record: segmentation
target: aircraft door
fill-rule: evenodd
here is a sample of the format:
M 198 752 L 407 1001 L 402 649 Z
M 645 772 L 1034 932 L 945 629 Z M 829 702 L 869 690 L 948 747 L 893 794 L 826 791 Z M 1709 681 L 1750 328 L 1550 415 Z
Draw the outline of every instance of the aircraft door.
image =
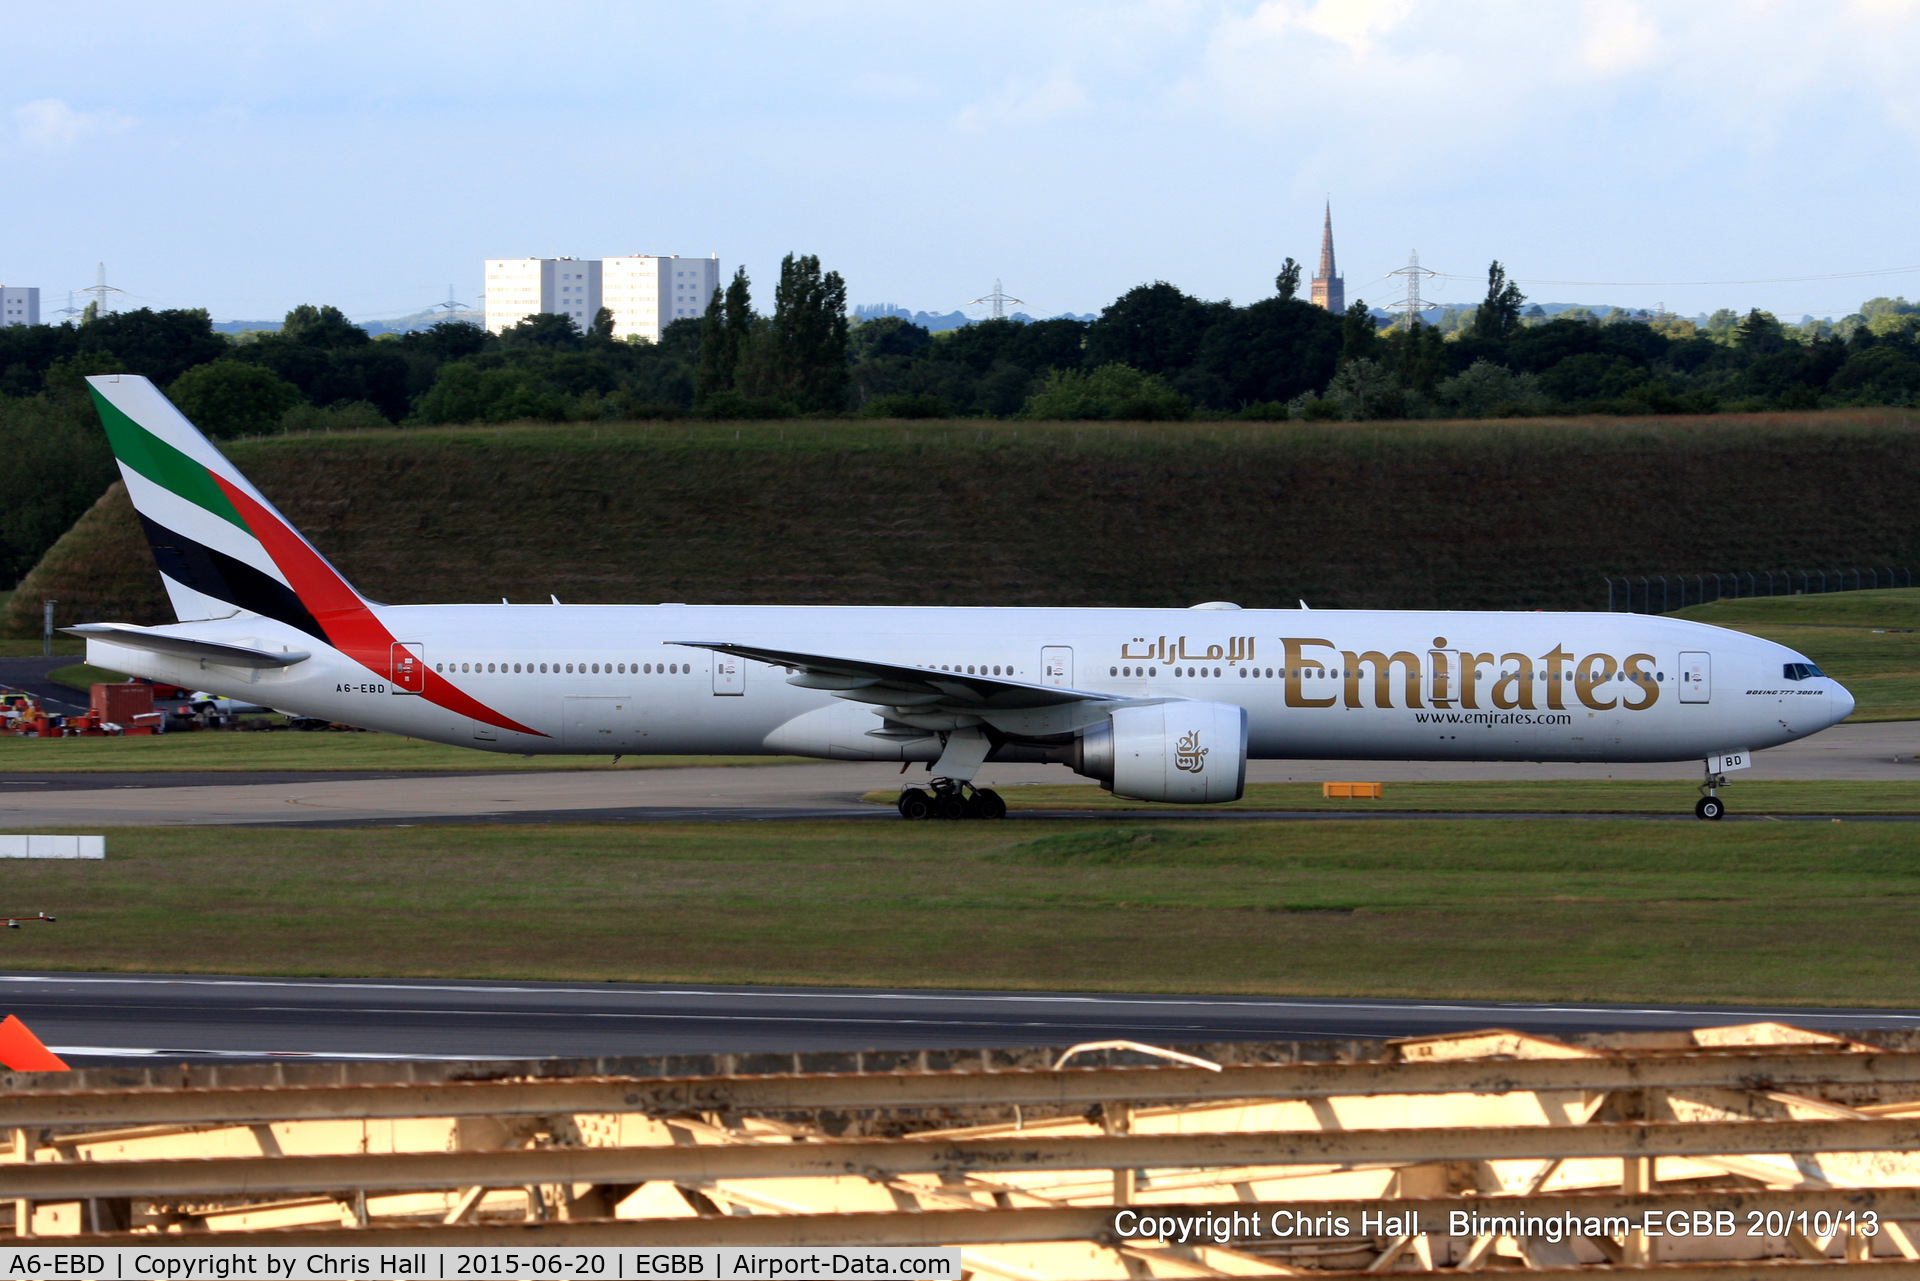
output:
M 1068 688 L 1073 687 L 1073 651 L 1071 647 L 1059 646 L 1050 646 L 1042 648 L 1041 661 L 1042 684 L 1049 687 Z
M 394 695 L 408 694 L 417 695 L 424 693 L 426 677 L 423 644 L 418 642 L 394 642 L 390 648 L 389 688 Z
M 1680 685 L 1679 702 L 1684 703 L 1706 703 L 1710 702 L 1711 682 L 1711 663 L 1710 654 L 1703 652 L 1684 652 L 1679 655 L 1679 677 Z
M 1429 667 L 1427 686 L 1428 701 L 1433 706 L 1439 708 L 1451 706 L 1459 701 L 1461 694 L 1457 686 L 1462 669 L 1459 660 L 1459 650 L 1433 649 L 1428 651 Z
M 736 655 L 719 652 L 712 652 L 712 667 L 713 693 L 717 696 L 735 696 L 744 694 L 744 660 Z
M 570 751 L 614 751 L 631 746 L 635 739 L 634 717 L 629 706 L 633 701 L 629 696 L 567 697 L 563 699 L 563 720 L 562 743 Z

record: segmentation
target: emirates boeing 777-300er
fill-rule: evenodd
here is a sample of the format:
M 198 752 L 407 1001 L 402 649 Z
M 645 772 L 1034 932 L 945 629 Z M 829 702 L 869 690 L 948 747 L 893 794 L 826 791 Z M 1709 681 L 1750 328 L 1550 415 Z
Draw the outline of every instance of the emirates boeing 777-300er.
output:
M 179 621 L 156 627 L 97 622 L 66 629 L 87 639 L 89 663 L 163 682 L 212 690 L 304 716 L 494 752 L 525 754 L 788 754 L 847 761 L 928 762 L 933 785 L 906 787 L 899 806 L 907 817 L 1000 817 L 1004 801 L 972 783 L 984 762 L 1058 762 L 1130 799 L 1193 804 L 1241 798 L 1248 759 L 1374 759 L 1460 761 L 1703 762 L 1701 817 L 1721 817 L 1718 788 L 1758 750 L 1814 734 L 1851 714 L 1853 696 L 1793 649 L 1733 631 L 1661 617 L 1599 613 L 1248 609 L 1217 602 L 1186 609 L 492 604 L 387 606 L 364 598 L 146 378 L 122 374 L 89 378 L 101 418 Z

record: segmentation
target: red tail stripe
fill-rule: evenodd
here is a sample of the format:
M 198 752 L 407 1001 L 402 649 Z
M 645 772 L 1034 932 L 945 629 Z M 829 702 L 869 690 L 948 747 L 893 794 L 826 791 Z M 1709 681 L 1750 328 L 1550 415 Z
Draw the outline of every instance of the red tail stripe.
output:
M 299 536 L 249 495 L 214 473 L 213 477 L 288 581 L 293 590 L 326 633 L 330 644 L 383 679 L 388 679 L 394 638 L 351 587 Z M 494 726 L 540 737 L 548 736 L 501 715 L 430 670 L 425 673 L 424 697 L 430 702 Z

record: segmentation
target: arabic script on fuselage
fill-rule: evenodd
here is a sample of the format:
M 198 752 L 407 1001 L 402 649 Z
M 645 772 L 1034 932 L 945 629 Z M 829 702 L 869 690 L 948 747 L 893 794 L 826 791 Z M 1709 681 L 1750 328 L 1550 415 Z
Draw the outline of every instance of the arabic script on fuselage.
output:
M 1163 635 L 1151 641 L 1144 637 L 1135 637 L 1121 645 L 1120 654 L 1121 660 L 1131 662 L 1152 661 L 1169 663 L 1186 662 L 1225 662 L 1231 665 L 1253 661 L 1255 656 L 1255 638 L 1251 636 L 1229 637 L 1225 645 L 1214 643 L 1189 651 L 1187 636 L 1176 637 L 1172 643 Z

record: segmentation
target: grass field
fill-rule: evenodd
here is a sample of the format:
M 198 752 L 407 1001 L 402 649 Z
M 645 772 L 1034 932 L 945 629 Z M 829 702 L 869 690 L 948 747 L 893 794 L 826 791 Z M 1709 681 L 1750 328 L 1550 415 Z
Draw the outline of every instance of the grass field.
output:
M 83 693 L 89 692 L 92 684 L 101 682 L 110 683 L 122 682 L 128 679 L 127 674 L 112 671 L 83 662 L 52 670 L 47 677 L 54 682 Z
M 1249 783 L 1242 801 L 1213 806 L 1171 806 L 1116 797 L 1091 783 L 1000 788 L 1010 809 L 1031 811 L 1073 809 L 1127 811 L 1165 810 L 1360 813 L 1370 812 L 1630 814 L 1689 814 L 1699 794 L 1691 782 L 1579 780 L 1499 782 L 1398 782 L 1386 784 L 1380 800 L 1325 799 L 1318 783 Z M 1875 815 L 1920 813 L 1920 782 L 1821 781 L 1738 781 L 1722 792 L 1731 812 L 1746 815 L 1795 815 L 1818 814 Z M 893 804 L 898 791 L 869 792 L 864 799 L 877 804 Z M 1920 726 L 1916 726 L 1915 750 L 1920 753 Z
M 0 637 L 0 658 L 21 657 L 40 657 L 43 652 L 43 640 L 38 637 Z M 84 655 L 85 643 L 77 638 L 56 634 L 52 648 L 54 655 Z
M 1 941 L 9 968 L 1095 989 L 1547 999 L 1920 1004 L 1920 974 L 1911 961 L 1920 915 L 1920 852 L 1909 826 L 1874 822 L 1705 824 L 1609 820 L 1431 820 L 1278 824 L 915 824 L 845 823 L 370 829 L 339 831 L 139 829 L 110 833 L 106 863 L 25 863 L 7 869 L 4 911 L 51 911 L 60 924 L 24 927 Z
M 78 772 L 253 771 L 276 770 L 346 771 L 489 772 L 668 768 L 695 765 L 773 765 L 790 763 L 800 758 L 764 756 L 626 756 L 616 765 L 606 756 L 523 757 L 437 744 L 380 733 L 205 731 L 154 736 L 51 739 L 0 737 L 0 772 Z

